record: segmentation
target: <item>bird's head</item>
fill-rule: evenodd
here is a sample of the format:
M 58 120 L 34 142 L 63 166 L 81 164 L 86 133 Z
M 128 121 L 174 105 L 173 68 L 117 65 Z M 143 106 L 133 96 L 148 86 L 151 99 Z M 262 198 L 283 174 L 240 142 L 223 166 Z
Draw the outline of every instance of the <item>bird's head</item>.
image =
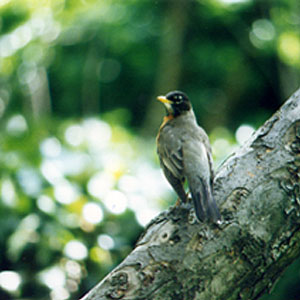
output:
M 171 115 L 175 117 L 180 115 L 190 110 L 192 107 L 187 95 L 182 92 L 178 91 L 173 91 L 168 93 L 164 96 L 161 96 L 157 97 L 157 100 L 161 101 L 165 106 L 169 115 Z

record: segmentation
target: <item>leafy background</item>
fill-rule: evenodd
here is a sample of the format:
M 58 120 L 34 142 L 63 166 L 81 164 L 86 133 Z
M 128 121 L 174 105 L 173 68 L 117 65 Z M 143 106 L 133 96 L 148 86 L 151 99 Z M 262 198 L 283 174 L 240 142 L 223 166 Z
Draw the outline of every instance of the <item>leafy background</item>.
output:
M 155 137 L 165 109 L 154 98 L 173 89 L 183 90 L 190 96 L 199 122 L 208 132 L 211 140 L 216 167 L 241 144 L 298 88 L 300 61 L 300 3 L 296 0 L 263 1 L 239 0 L 166 1 L 122 0 L 1 0 L 0 8 L 0 215 L 0 299 L 78 299 L 100 280 L 129 253 L 143 228 L 154 216 L 174 203 L 175 196 L 160 171 L 155 151 Z M 272 293 L 261 299 L 300 299 L 300 259 L 288 268 Z

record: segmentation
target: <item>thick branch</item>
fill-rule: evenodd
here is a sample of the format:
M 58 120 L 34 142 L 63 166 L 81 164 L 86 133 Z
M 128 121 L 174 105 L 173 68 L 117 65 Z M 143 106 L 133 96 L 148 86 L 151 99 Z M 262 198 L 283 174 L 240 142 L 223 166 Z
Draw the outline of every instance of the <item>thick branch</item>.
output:
M 283 271 L 300 253 L 300 126 L 300 89 L 282 106 L 282 108 L 273 116 L 253 135 L 251 139 L 223 164 L 217 173 L 215 180 L 215 197 L 221 209 L 223 223 L 219 226 L 197 223 L 191 213 L 191 207 L 179 207 L 163 213 L 151 222 L 129 256 L 81 300 L 127 299 L 161 299 L 165 300 L 184 299 L 256 299 L 270 288 Z

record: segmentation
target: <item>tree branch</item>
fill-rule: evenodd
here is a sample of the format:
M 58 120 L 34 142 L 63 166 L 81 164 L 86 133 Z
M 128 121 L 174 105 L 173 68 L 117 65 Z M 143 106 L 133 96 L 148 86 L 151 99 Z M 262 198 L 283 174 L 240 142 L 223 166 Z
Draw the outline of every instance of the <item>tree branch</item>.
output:
M 81 300 L 127 299 L 153 299 L 157 300 L 192 299 L 258 299 L 264 292 L 268 291 L 287 266 L 300 254 L 300 97 L 300 89 L 250 138 L 247 143 L 228 159 L 220 168 L 216 175 L 214 186 L 215 197 L 220 207 L 224 222 L 219 226 L 198 223 L 190 213 L 191 206 L 181 206 L 162 213 L 149 224 L 131 254 Z

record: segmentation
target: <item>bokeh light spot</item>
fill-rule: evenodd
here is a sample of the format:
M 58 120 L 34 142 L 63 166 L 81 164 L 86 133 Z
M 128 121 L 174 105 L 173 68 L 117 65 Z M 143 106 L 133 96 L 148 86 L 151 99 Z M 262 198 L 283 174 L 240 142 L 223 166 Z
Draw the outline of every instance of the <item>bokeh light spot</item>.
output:
M 228 5 L 241 3 L 250 1 L 248 0 L 217 0 L 220 2 Z
M 99 247 L 93 247 L 90 251 L 90 257 L 93 261 L 98 262 L 102 264 L 104 264 L 108 266 L 112 263 L 112 258 L 109 251 L 103 249 Z
M 62 181 L 54 186 L 54 194 L 57 201 L 63 204 L 69 204 L 76 200 L 79 195 L 78 194 L 75 187 L 66 180 L 62 180 Z
M 104 199 L 104 203 L 106 207 L 111 213 L 116 214 L 120 214 L 124 212 L 126 210 L 128 202 L 127 197 L 121 192 L 117 190 L 111 190 Z
M 10 292 L 14 292 L 17 291 L 22 281 L 21 277 L 17 272 L 11 271 L 4 271 L 0 272 L 0 287 Z
M 121 177 L 118 183 L 119 189 L 125 192 L 131 193 L 135 192 L 139 190 L 139 183 L 136 177 L 129 175 L 125 175 Z
M 110 140 L 111 136 L 111 130 L 110 126 L 106 123 L 102 121 L 95 119 L 88 119 L 83 122 L 84 135 L 88 145 L 91 151 L 95 151 L 97 152 L 107 146 Z
M 42 141 L 40 145 L 40 150 L 42 154 L 43 155 L 49 157 L 56 157 L 60 155 L 61 151 L 61 145 L 58 139 L 54 137 L 50 137 L 52 138 L 48 138 Z
M 297 64 L 300 65 L 300 38 L 296 33 L 292 32 L 287 32 L 282 34 L 281 34 L 278 41 L 278 48 L 279 54 L 282 60 L 287 63 L 291 65 Z
M 235 135 L 237 142 L 241 145 L 245 143 L 248 140 L 255 130 L 252 126 L 248 125 L 241 125 L 236 131 Z
M 79 125 L 72 125 L 68 127 L 67 128 L 65 132 L 65 140 L 71 145 L 75 147 L 81 145 L 84 139 L 84 133 L 83 128 Z
M 22 188 L 25 193 L 26 194 L 30 196 L 36 196 L 39 194 L 42 187 L 42 182 L 40 177 L 38 173 L 35 169 L 31 168 L 23 168 L 25 167 L 21 168 L 17 171 L 17 178 Z
M 136 216 L 137 220 L 138 221 L 140 225 L 145 226 L 159 213 L 159 211 L 158 209 L 148 208 L 144 210 L 140 210 L 136 212 Z
M 56 208 L 54 201 L 48 196 L 44 195 L 42 195 L 38 197 L 37 201 L 37 205 L 40 210 L 46 213 L 48 213 L 50 214 L 55 212 L 55 208 Z
M 115 181 L 112 175 L 107 173 L 106 173 L 99 172 L 92 176 L 92 177 L 88 182 L 87 187 L 89 194 L 100 199 L 101 199 L 106 196 L 106 195 L 114 185 Z
M 261 40 L 268 41 L 272 40 L 275 36 L 275 29 L 273 25 L 269 20 L 265 19 L 260 19 L 255 21 L 254 21 L 252 25 L 252 30 L 255 36 Z
M 109 250 L 113 248 L 115 244 L 114 241 L 109 235 L 105 234 L 102 234 L 98 236 L 97 240 L 98 244 L 101 248 L 105 250 Z
M 14 135 L 18 135 L 22 133 L 27 130 L 27 123 L 25 119 L 22 115 L 17 115 L 13 116 L 8 120 L 6 128 L 9 134 Z
M 11 180 L 9 179 L 5 179 L 2 181 L 1 190 L 1 196 L 3 203 L 4 203 L 8 206 L 14 206 L 16 203 L 16 197 L 15 188 Z
M 66 271 L 68 275 L 68 277 L 78 280 L 81 278 L 82 274 L 81 270 L 81 266 L 75 261 L 68 260 L 65 266 Z
M 61 287 L 65 285 L 66 279 L 64 271 L 59 267 L 56 266 L 49 269 L 47 269 L 43 271 L 39 274 L 40 281 L 42 282 L 51 289 L 56 289 Z
M 69 291 L 65 288 L 64 287 L 60 287 L 58 288 L 54 289 L 56 290 L 51 291 L 50 296 L 51 296 L 51 300 L 65 300 L 69 299 L 70 295 Z
M 52 161 L 46 160 L 44 161 L 43 161 L 40 168 L 43 175 L 51 184 L 55 184 L 59 182 L 63 179 L 63 175 L 62 173 L 56 165 Z
M 215 140 L 212 145 L 212 149 L 213 155 L 217 158 L 215 162 L 214 160 L 214 164 L 216 164 L 220 163 L 223 159 L 227 157 L 233 149 L 228 140 L 224 138 L 219 138 Z
M 101 208 L 98 204 L 94 203 L 88 203 L 83 206 L 83 208 L 82 213 L 85 220 L 90 223 L 95 224 L 96 224 L 102 221 L 103 217 L 103 212 Z
M 81 242 L 76 240 L 71 240 L 73 241 L 68 242 L 65 247 L 64 250 L 65 255 L 72 259 L 77 260 L 82 260 L 86 258 L 88 253 L 86 246 Z

